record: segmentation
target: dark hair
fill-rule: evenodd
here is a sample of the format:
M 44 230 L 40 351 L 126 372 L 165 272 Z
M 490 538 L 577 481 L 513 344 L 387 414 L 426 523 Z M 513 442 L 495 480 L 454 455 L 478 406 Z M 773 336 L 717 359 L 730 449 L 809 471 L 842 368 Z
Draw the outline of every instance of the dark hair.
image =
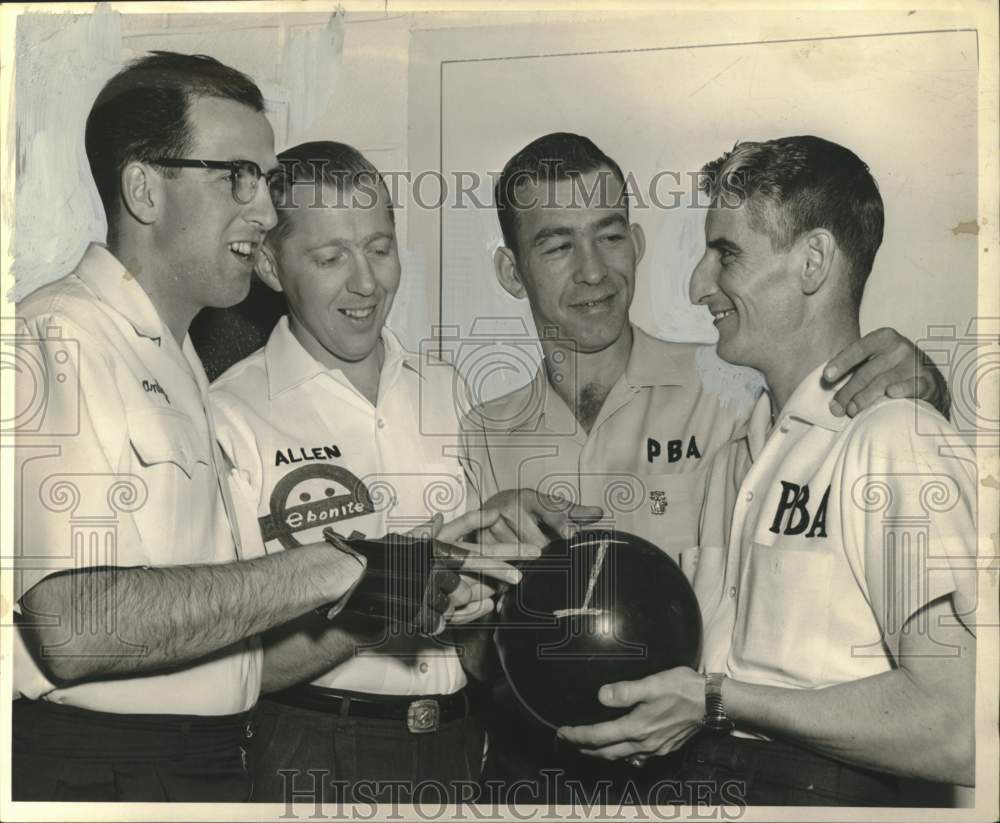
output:
M 572 179 L 607 167 L 624 188 L 625 180 L 620 166 L 586 137 L 572 133 L 556 132 L 538 138 L 517 152 L 506 164 L 494 187 L 494 198 L 505 245 L 517 254 L 518 208 L 525 205 L 518 200 L 517 191 L 525 184 Z M 623 203 L 628 208 L 627 196 Z
M 847 148 L 815 136 L 795 136 L 760 142 L 740 142 L 728 153 L 704 166 L 700 186 L 709 196 L 713 206 L 722 201 L 724 207 L 747 206 L 751 228 L 769 235 L 774 250 L 786 250 L 805 232 L 818 227 L 830 231 L 849 263 L 849 293 L 856 306 L 860 304 L 865 285 L 883 236 L 884 210 L 878 187 L 866 164 Z
M 87 118 L 85 138 L 86 151 L 94 179 L 110 224 L 118 208 L 121 173 L 126 164 L 136 160 L 148 162 L 158 158 L 174 158 L 183 156 L 190 146 L 191 132 L 188 115 L 191 99 L 198 97 L 217 97 L 239 102 L 258 112 L 264 111 L 264 101 L 260 90 L 248 76 L 205 55 L 189 55 L 165 51 L 155 51 L 132 61 L 107 82 L 97 97 Z M 165 169 L 164 174 L 170 176 L 174 171 Z
M 339 192 L 346 192 L 350 189 L 368 198 L 368 206 L 361 202 L 360 207 L 374 207 L 377 201 L 376 187 L 381 185 L 386 194 L 390 217 L 394 221 L 393 205 L 381 174 L 376 167 L 355 148 L 346 144 L 330 141 L 315 141 L 301 144 L 280 153 L 278 159 L 281 166 L 281 173 L 272 189 L 278 204 L 276 208 L 278 223 L 269 234 L 269 239 L 278 243 L 290 234 L 289 214 L 297 207 L 322 204 L 321 188 L 324 184 Z M 291 196 L 292 185 L 312 184 L 316 189 L 313 199 L 308 203 L 295 203 Z

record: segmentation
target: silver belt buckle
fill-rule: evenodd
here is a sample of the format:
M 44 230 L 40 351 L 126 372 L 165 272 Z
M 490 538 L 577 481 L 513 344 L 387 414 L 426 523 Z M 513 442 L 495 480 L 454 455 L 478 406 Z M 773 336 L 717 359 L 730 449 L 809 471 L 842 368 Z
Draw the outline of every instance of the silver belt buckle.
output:
M 407 711 L 407 725 L 410 732 L 416 734 L 432 733 L 438 729 L 440 721 L 440 710 L 438 702 L 433 699 L 424 699 L 411 702 Z

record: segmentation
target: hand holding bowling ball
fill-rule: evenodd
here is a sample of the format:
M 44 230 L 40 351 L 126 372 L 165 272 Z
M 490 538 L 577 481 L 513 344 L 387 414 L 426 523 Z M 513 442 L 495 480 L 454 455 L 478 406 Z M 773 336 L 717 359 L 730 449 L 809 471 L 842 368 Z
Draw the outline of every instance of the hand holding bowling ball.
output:
M 539 558 L 523 566 L 521 584 L 506 591 L 500 602 L 500 623 L 494 636 L 503 669 L 520 704 L 542 723 L 554 728 L 566 725 L 587 725 L 621 717 L 628 709 L 603 706 L 596 697 L 602 684 L 635 680 L 678 666 L 697 667 L 703 640 L 700 609 L 693 590 L 677 564 L 659 548 L 635 535 L 611 530 L 591 530 L 548 544 Z

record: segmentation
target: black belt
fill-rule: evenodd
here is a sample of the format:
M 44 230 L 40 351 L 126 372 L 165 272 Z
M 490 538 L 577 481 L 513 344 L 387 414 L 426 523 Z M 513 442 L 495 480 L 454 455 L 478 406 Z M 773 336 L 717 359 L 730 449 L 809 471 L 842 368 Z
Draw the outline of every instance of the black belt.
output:
M 405 722 L 412 733 L 435 732 L 439 725 L 467 717 L 469 704 L 465 689 L 446 695 L 412 696 L 383 695 L 331 689 L 310 685 L 302 685 L 267 695 L 264 699 L 292 707 L 348 717 L 357 717 Z

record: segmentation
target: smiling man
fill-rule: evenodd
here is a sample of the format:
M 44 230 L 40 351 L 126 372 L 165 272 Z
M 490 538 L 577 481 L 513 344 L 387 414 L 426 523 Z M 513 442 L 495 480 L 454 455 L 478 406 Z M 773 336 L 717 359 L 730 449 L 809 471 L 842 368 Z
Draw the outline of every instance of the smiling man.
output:
M 602 505 L 613 527 L 640 535 L 664 549 L 690 577 L 698 563 L 698 528 L 708 465 L 743 423 L 755 399 L 747 386 L 743 400 L 712 389 L 701 376 L 718 363 L 709 347 L 656 340 L 628 320 L 638 269 L 646 247 L 642 228 L 631 221 L 624 176 L 618 163 L 587 138 L 573 133 L 552 133 L 532 141 L 507 162 L 494 190 L 504 244 L 494 255 L 497 280 L 511 296 L 528 301 L 545 359 L 530 384 L 475 408 L 463 425 L 467 470 L 482 497 L 504 487 L 572 489 L 579 501 Z M 498 716 L 490 728 L 492 741 L 487 778 L 536 780 L 542 793 L 540 766 L 557 766 L 589 783 L 612 778 L 621 787 L 654 774 L 667 777 L 674 766 L 663 762 L 644 773 L 562 751 L 554 757 L 552 732 L 533 727 L 527 713 L 516 709 L 508 687 L 498 684 Z M 896 396 L 916 391 L 947 407 L 947 393 L 942 377 L 932 368 L 917 367 L 913 345 L 885 328 L 832 352 L 829 367 L 852 375 L 829 400 L 853 414 L 888 391 Z
M 691 300 L 710 309 L 719 330 L 718 353 L 728 361 L 761 369 L 769 387 L 730 446 L 719 452 L 709 475 L 695 585 L 705 615 L 704 676 L 684 667 L 600 690 L 606 705 L 634 708 L 619 721 L 560 731 L 564 738 L 598 759 L 645 758 L 674 751 L 699 731 L 686 750 L 684 776 L 690 787 L 701 786 L 703 800 L 771 805 L 906 805 L 898 777 L 971 785 L 974 778 L 975 635 L 967 621 L 975 609 L 975 476 L 964 460 L 946 456 L 958 433 L 929 405 L 885 399 L 849 420 L 828 410 L 838 386 L 824 383 L 822 372 L 831 355 L 859 340 L 859 304 L 883 235 L 883 202 L 867 166 L 848 149 L 815 136 L 742 143 L 705 168 L 711 204 L 705 223 L 706 250 L 691 279 Z
M 249 721 L 262 677 L 258 632 L 344 597 L 365 570 L 357 558 L 323 543 L 278 557 L 257 557 L 237 536 L 217 469 L 217 447 L 206 411 L 208 384 L 186 330 L 201 307 L 233 305 L 246 295 L 263 236 L 277 221 L 266 178 L 278 165 L 260 91 L 249 78 L 211 58 L 157 51 L 128 65 L 104 85 L 86 121 L 86 151 L 108 221 L 108 246 L 92 244 L 72 273 L 32 293 L 17 308 L 36 367 L 17 372 L 16 396 L 45 398 L 39 426 L 17 441 L 19 505 L 15 591 L 18 612 L 13 669 L 13 800 L 246 801 L 251 789 L 246 759 Z
M 379 172 L 355 148 L 336 142 L 312 142 L 284 151 L 279 224 L 266 240 L 258 270 L 264 282 L 286 296 L 289 308 L 262 349 L 232 367 L 213 384 L 211 396 L 221 445 L 232 466 L 237 493 L 256 522 L 245 523 L 246 532 L 256 531 L 270 552 L 294 548 L 332 530 L 347 539 L 408 530 L 442 511 L 478 534 L 484 552 L 533 558 L 541 548 L 493 541 L 489 532 L 528 495 L 505 494 L 488 501 L 482 513 L 467 503 L 463 468 L 447 449 L 457 443 L 458 417 L 452 394 L 454 375 L 439 362 L 428 369 L 419 356 L 407 352 L 386 324 L 401 277 L 392 204 Z M 460 781 L 470 790 L 480 773 L 483 733 L 469 711 L 465 668 L 471 656 L 453 641 L 397 632 L 345 614 L 332 624 L 310 615 L 265 635 L 263 691 L 256 739 L 255 800 L 284 801 L 312 786 L 332 801 L 412 802 L 421 781 L 435 781 L 431 789 L 457 801 Z M 462 611 L 446 610 L 451 626 L 469 623 L 492 609 L 490 583 L 468 578 L 477 599 Z M 423 433 L 418 410 L 434 416 L 436 437 Z M 543 513 L 557 530 L 568 521 L 566 510 Z

